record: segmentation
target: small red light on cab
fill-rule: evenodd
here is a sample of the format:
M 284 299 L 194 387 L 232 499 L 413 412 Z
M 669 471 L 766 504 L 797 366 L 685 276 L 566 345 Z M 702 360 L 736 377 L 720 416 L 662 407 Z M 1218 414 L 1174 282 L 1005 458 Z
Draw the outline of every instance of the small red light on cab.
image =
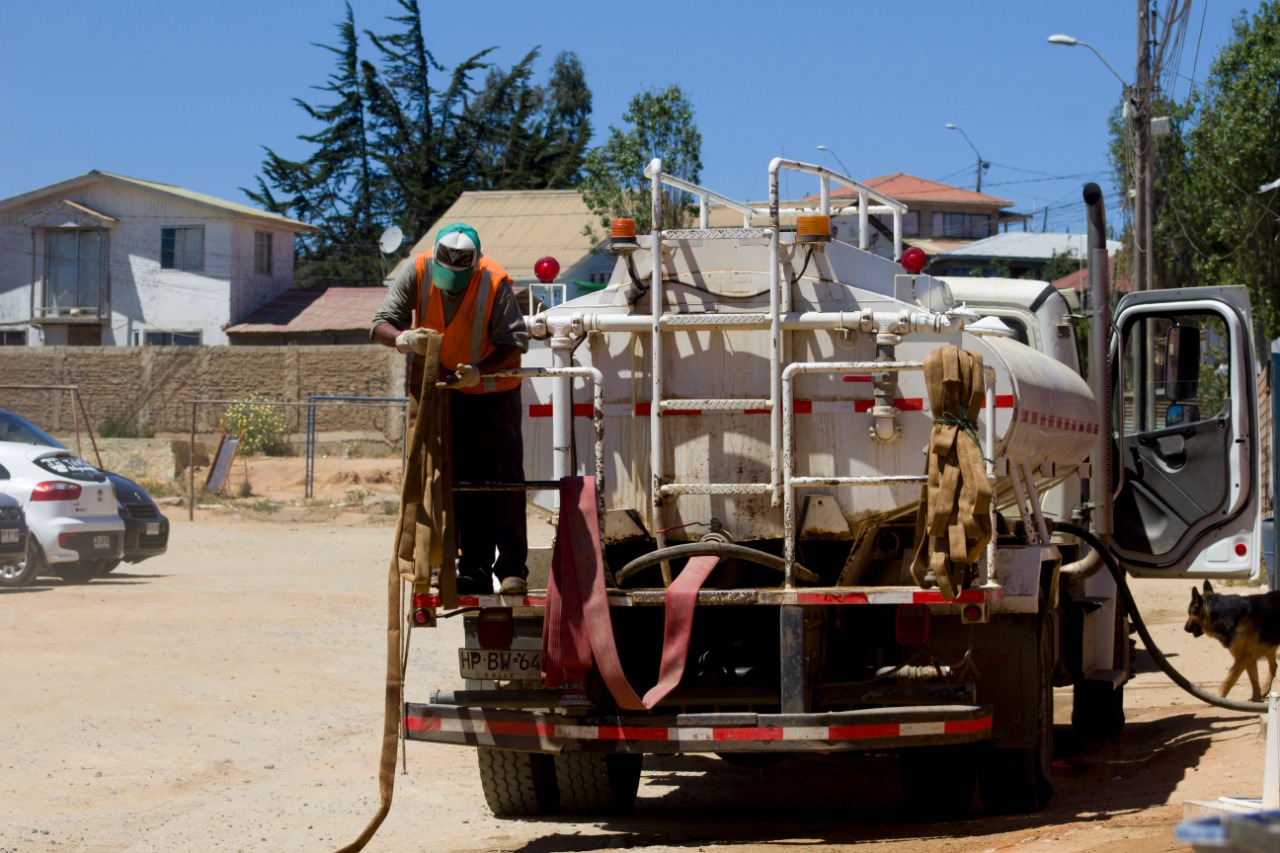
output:
M 1241 542 L 1236 544 L 1234 549 L 1237 556 L 1239 557 L 1243 557 L 1248 553 L 1248 549 L 1245 543 Z
M 560 264 L 552 257 L 546 256 L 537 260 L 534 265 L 534 272 L 539 281 L 545 284 L 554 281 L 560 270 Z
M 903 252 L 900 262 L 903 268 L 910 274 L 914 275 L 920 273 L 928 263 L 928 258 L 925 252 L 917 247 L 910 247 Z

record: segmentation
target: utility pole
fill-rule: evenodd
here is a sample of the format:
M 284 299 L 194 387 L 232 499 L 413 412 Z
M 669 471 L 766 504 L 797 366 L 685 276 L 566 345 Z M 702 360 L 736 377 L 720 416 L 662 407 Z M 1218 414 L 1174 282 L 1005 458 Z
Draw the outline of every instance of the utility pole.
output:
M 1150 123 L 1152 103 L 1151 45 L 1150 40 L 1150 13 L 1148 0 L 1137 0 L 1138 21 L 1137 30 L 1137 81 L 1126 99 L 1133 131 L 1135 196 L 1134 201 L 1134 285 L 1135 290 L 1149 290 L 1154 288 L 1153 224 L 1154 218 L 1154 169 L 1155 151 L 1152 142 Z

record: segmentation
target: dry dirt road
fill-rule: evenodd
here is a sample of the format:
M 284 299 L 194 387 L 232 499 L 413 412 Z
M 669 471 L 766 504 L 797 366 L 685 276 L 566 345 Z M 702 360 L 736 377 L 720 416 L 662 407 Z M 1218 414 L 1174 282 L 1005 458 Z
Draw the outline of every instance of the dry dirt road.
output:
M 393 535 L 389 518 L 365 515 L 280 512 L 263 518 L 205 509 L 188 522 L 185 509 L 168 508 L 174 525 L 169 553 L 80 587 L 49 578 L 27 589 L 0 592 L 0 850 L 4 853 L 115 853 L 123 851 L 327 851 L 354 838 L 378 806 L 376 767 L 381 726 L 385 572 Z M 410 743 L 407 775 L 397 775 L 395 804 L 370 851 L 516 851 L 566 853 L 622 848 L 772 852 L 804 850 L 968 851 L 1182 851 L 1172 836 L 1186 800 L 1261 794 L 1263 744 L 1257 717 L 1208 708 L 1179 691 L 1139 653 L 1140 676 L 1128 688 L 1129 723 L 1120 740 L 1103 746 L 1079 744 L 1070 734 L 1070 694 L 1058 691 L 1054 796 L 1049 809 L 1035 816 L 978 818 L 960 823 L 918 824 L 899 799 L 892 759 L 817 757 L 754 772 L 701 757 L 648 759 L 634 816 L 606 820 L 497 820 L 485 808 L 471 750 Z M 1198 684 L 1215 686 L 1229 663 L 1225 649 L 1181 631 L 1188 582 L 1140 581 L 1133 585 L 1158 641 Z M 459 621 L 446 619 L 439 630 L 416 632 L 407 698 L 424 702 L 434 686 L 455 686 Z

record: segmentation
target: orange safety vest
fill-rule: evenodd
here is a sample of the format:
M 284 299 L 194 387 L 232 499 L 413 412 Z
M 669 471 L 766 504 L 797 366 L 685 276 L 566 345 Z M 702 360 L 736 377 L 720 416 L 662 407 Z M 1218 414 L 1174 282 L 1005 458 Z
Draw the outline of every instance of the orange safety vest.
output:
M 429 252 L 417 255 L 418 290 L 416 327 L 427 328 L 444 334 L 441 352 L 441 365 L 452 372 L 460 364 L 476 364 L 494 350 L 489 334 L 490 319 L 499 286 L 508 276 L 501 266 L 486 256 L 481 256 L 469 282 L 461 303 L 451 322 L 445 323 L 442 297 L 439 288 L 430 285 L 430 272 L 427 262 L 432 256 Z M 472 394 L 509 390 L 519 385 L 520 378 L 497 378 L 485 376 L 479 385 L 457 389 Z M 518 352 L 509 364 L 500 365 L 507 368 L 519 368 L 521 359 Z M 424 300 L 423 283 L 428 285 Z M 483 310 L 477 310 L 477 304 L 483 305 Z

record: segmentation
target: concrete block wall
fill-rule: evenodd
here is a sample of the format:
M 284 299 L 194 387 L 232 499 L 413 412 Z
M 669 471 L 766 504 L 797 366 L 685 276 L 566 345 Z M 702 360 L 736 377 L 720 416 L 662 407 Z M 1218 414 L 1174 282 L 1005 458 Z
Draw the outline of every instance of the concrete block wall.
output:
M 16 347 L 0 349 L 0 386 L 76 385 L 95 432 L 107 420 L 150 426 L 157 436 L 187 437 L 191 429 L 193 400 L 242 400 L 256 394 L 270 400 L 304 404 L 310 395 L 380 397 L 401 397 L 404 392 L 404 358 L 389 348 L 371 345 L 252 347 Z M 391 405 L 324 404 L 317 408 L 317 431 L 399 442 L 401 433 L 401 408 Z M 75 424 L 72 395 L 64 391 L 0 388 L 0 407 L 14 411 L 58 435 L 73 435 Z M 196 433 L 203 437 L 218 434 L 224 405 L 206 404 L 197 407 Z M 289 406 L 280 408 L 295 444 L 306 430 L 306 406 Z

